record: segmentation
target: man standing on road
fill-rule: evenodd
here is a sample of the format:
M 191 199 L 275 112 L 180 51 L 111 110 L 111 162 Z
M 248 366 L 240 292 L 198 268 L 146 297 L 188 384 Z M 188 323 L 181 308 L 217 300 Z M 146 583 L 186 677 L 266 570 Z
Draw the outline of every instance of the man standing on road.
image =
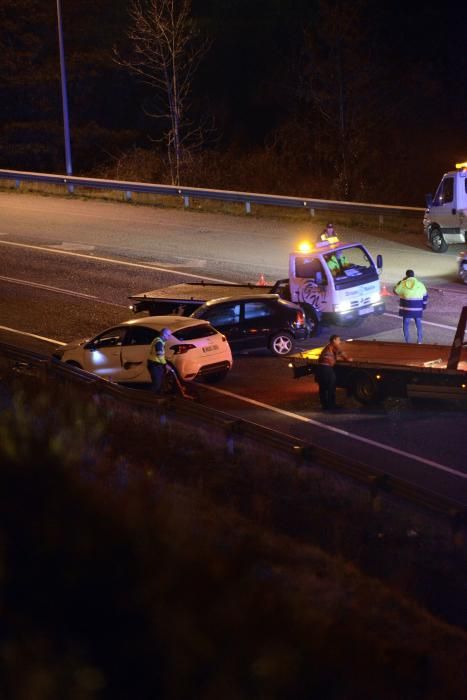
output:
M 423 313 L 427 305 L 428 295 L 425 285 L 420 281 L 416 279 L 413 270 L 407 269 L 405 278 L 398 282 L 393 291 L 399 298 L 399 316 L 401 316 L 403 321 L 403 332 L 406 343 L 410 343 L 410 322 L 412 318 L 415 322 L 417 331 L 417 343 L 421 344 L 423 339 L 422 322 Z
M 167 363 L 165 355 L 165 343 L 168 339 L 170 335 L 170 330 L 164 327 L 153 340 L 150 347 L 148 361 L 148 369 L 150 373 L 152 381 L 152 391 L 156 394 L 161 394 L 162 392 L 163 381 Z
M 336 385 L 336 377 L 334 368 L 338 359 L 342 359 L 346 361 L 352 360 L 340 349 L 341 339 L 338 335 L 331 335 L 328 343 L 321 352 L 319 357 L 317 371 L 315 377 L 319 385 L 319 392 L 320 402 L 323 410 L 330 410 L 338 408 L 335 403 Z

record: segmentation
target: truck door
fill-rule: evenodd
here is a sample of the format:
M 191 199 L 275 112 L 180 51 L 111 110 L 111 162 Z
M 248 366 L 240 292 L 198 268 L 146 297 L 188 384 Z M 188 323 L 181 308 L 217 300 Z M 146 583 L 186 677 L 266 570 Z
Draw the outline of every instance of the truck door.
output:
M 321 311 L 327 311 L 328 297 L 329 292 L 328 285 L 328 276 L 318 256 L 308 255 L 297 255 L 292 266 L 290 281 L 291 301 L 300 304 L 307 304 Z
M 432 221 L 437 223 L 441 228 L 444 233 L 454 232 L 459 229 L 460 223 L 460 218 L 456 194 L 455 184 L 456 184 L 454 175 L 446 175 L 442 180 L 437 190 L 431 206 L 431 215 Z

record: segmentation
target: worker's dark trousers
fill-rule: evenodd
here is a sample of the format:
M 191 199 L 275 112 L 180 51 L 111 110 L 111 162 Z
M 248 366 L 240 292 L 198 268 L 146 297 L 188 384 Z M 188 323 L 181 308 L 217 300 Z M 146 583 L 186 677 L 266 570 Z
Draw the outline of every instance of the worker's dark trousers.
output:
M 161 394 L 162 392 L 163 383 L 165 371 L 165 367 L 162 363 L 153 362 L 149 360 L 148 363 L 148 369 L 150 373 L 152 381 L 152 391 L 157 394 Z
M 316 379 L 319 385 L 319 396 L 321 405 L 323 409 L 330 409 L 335 406 L 336 390 L 336 378 L 334 368 L 327 365 L 318 365 L 316 376 Z

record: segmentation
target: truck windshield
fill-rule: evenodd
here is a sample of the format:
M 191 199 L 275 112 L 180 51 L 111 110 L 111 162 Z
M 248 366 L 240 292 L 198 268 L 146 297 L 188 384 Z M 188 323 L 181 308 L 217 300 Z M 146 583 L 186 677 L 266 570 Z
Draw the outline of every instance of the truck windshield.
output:
M 336 280 L 349 281 L 355 279 L 356 283 L 360 279 L 369 275 L 374 275 L 376 272 L 374 265 L 364 248 L 359 245 L 343 248 L 324 255 L 324 259 L 332 275 Z

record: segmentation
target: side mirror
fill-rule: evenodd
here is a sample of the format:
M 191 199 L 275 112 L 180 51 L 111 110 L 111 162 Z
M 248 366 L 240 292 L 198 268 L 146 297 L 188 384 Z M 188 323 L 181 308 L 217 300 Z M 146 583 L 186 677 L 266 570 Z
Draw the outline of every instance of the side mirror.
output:
M 377 267 L 379 271 L 382 270 L 383 266 L 383 258 L 381 254 L 378 254 L 377 257 Z
M 426 207 L 429 208 L 432 206 L 433 202 L 432 194 L 430 193 L 429 193 L 425 195 L 425 197 Z
M 315 275 L 316 284 L 321 285 L 323 284 L 323 274 L 321 271 L 317 271 Z

